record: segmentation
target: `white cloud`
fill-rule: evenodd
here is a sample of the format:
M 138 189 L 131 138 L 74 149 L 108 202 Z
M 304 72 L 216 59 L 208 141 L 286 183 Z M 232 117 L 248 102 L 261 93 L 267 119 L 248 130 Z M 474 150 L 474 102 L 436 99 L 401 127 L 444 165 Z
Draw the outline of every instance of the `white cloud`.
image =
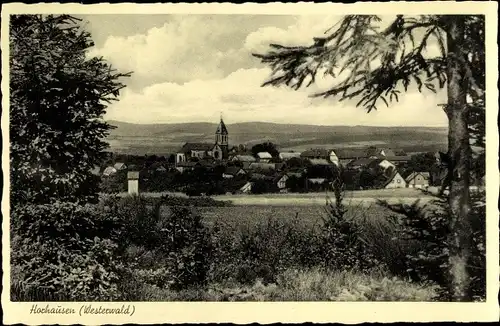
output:
M 329 125 L 415 125 L 446 126 L 446 118 L 442 110 L 438 107 L 438 97 L 412 93 L 402 95 L 399 103 L 394 103 L 388 108 L 380 106 L 380 110 L 367 114 L 362 108 L 357 108 L 351 103 L 340 103 L 334 100 L 310 99 L 311 89 L 295 91 L 285 88 L 259 87 L 260 83 L 269 75 L 269 69 L 241 69 L 223 79 L 205 80 L 196 80 L 182 84 L 170 83 L 155 84 L 141 91 L 125 90 L 118 102 L 110 107 L 106 118 L 132 122 L 146 123 L 165 122 L 169 123 L 199 121 L 217 121 L 221 111 L 228 123 L 251 121 L 259 121 Z

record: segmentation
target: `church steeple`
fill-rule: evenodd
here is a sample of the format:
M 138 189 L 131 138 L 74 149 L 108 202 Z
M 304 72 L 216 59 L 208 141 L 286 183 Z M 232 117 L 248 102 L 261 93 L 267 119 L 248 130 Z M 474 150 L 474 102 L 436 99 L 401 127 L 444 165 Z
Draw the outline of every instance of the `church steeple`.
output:
M 228 132 L 224 122 L 222 118 L 222 113 L 221 115 L 221 119 L 216 131 L 216 144 L 228 146 Z
M 223 159 L 227 159 L 228 153 L 229 153 L 228 148 L 228 131 L 222 117 L 222 113 L 221 112 L 220 122 L 217 128 L 215 138 L 215 143 L 216 147 L 220 147 L 220 151 L 221 151 L 220 155 L 215 155 L 220 157 Z

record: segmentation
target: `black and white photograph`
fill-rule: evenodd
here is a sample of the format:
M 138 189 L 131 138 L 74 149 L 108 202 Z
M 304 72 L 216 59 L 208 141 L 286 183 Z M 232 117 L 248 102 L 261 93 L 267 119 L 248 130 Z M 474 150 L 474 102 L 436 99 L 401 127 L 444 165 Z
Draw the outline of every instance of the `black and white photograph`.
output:
M 73 315 L 75 322 L 84 314 L 141 314 L 139 303 L 198 302 L 332 302 L 332 306 L 345 302 L 469 303 L 481 307 L 498 299 L 498 132 L 495 122 L 487 127 L 486 116 L 497 117 L 497 90 L 487 96 L 499 76 L 487 58 L 487 39 L 496 41 L 496 30 L 485 27 L 494 16 L 485 13 L 496 7 L 478 1 L 477 12 L 424 13 L 317 10 L 311 13 L 283 9 L 265 12 L 237 10 L 177 11 L 141 9 L 113 13 L 75 4 L 75 10 L 52 10 L 2 11 L 2 162 L 4 182 L 2 205 L 4 253 L 3 266 L 9 269 L 2 296 L 12 304 L 25 304 L 25 315 Z M 491 279 L 496 292 L 487 292 Z

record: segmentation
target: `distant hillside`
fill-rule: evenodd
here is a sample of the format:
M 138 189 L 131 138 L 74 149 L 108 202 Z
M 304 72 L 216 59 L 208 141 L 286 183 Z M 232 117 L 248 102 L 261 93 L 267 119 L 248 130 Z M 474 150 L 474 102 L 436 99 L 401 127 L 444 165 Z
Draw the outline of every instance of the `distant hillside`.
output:
M 446 147 L 447 137 L 447 128 L 419 127 L 383 127 L 361 126 L 326 126 L 281 124 L 260 122 L 248 122 L 227 125 L 229 133 L 229 142 L 234 145 L 241 144 L 251 145 L 265 141 L 270 141 L 276 143 L 284 150 L 301 150 L 313 147 L 326 147 L 330 148 L 351 147 L 363 147 L 371 145 L 377 145 L 402 148 L 408 151 L 413 152 L 442 149 Z M 116 121 L 109 121 L 110 124 L 116 126 L 108 138 L 112 151 L 134 154 L 155 154 L 164 155 L 176 150 L 186 142 L 213 142 L 217 124 L 213 123 L 150 124 L 135 124 Z

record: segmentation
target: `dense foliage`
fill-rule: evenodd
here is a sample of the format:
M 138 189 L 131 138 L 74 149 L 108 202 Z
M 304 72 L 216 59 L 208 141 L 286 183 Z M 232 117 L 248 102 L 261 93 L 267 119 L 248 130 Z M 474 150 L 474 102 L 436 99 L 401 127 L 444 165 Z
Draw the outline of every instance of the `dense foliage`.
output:
M 450 231 L 449 206 L 445 199 L 437 199 L 425 205 L 416 202 L 411 205 L 390 205 L 386 202 L 381 201 L 380 204 L 406 217 L 401 220 L 402 229 L 401 238 L 412 241 L 418 241 L 421 245 L 420 249 L 408 255 L 404 266 L 416 281 L 432 281 L 441 286 L 441 299 L 451 300 L 451 292 L 450 287 L 452 275 L 450 273 L 448 235 Z M 475 300 L 484 300 L 486 293 L 486 254 L 485 245 L 486 228 L 485 200 L 484 193 L 478 193 L 473 195 L 473 203 L 471 215 L 473 233 L 472 242 L 472 254 L 467 266 L 472 285 L 470 291 L 469 296 Z
M 36 205 L 31 204 L 13 208 L 11 215 L 12 220 L 11 229 L 14 238 L 12 244 L 11 255 L 11 264 L 19 269 L 22 276 L 18 275 L 13 288 L 22 288 L 24 292 L 29 293 L 43 289 L 65 300 L 95 301 L 119 299 L 118 285 L 120 279 L 122 264 L 120 257 L 123 250 L 122 231 L 123 224 L 109 208 L 89 204 L 82 206 L 78 204 L 56 201 L 50 204 Z M 26 298 L 30 301 L 45 300 L 48 298 L 36 298 Z
M 10 17 L 10 143 L 11 203 L 47 203 L 53 198 L 61 200 L 79 201 L 96 200 L 98 180 L 90 171 L 95 165 L 99 165 L 103 157 L 103 150 L 108 146 L 103 140 L 111 127 L 101 119 L 106 109 L 106 104 L 116 99 L 123 85 L 117 80 L 126 75 L 115 72 L 109 65 L 99 58 L 86 58 L 86 52 L 93 44 L 89 33 L 80 29 L 75 18 L 68 16 L 15 15 Z

